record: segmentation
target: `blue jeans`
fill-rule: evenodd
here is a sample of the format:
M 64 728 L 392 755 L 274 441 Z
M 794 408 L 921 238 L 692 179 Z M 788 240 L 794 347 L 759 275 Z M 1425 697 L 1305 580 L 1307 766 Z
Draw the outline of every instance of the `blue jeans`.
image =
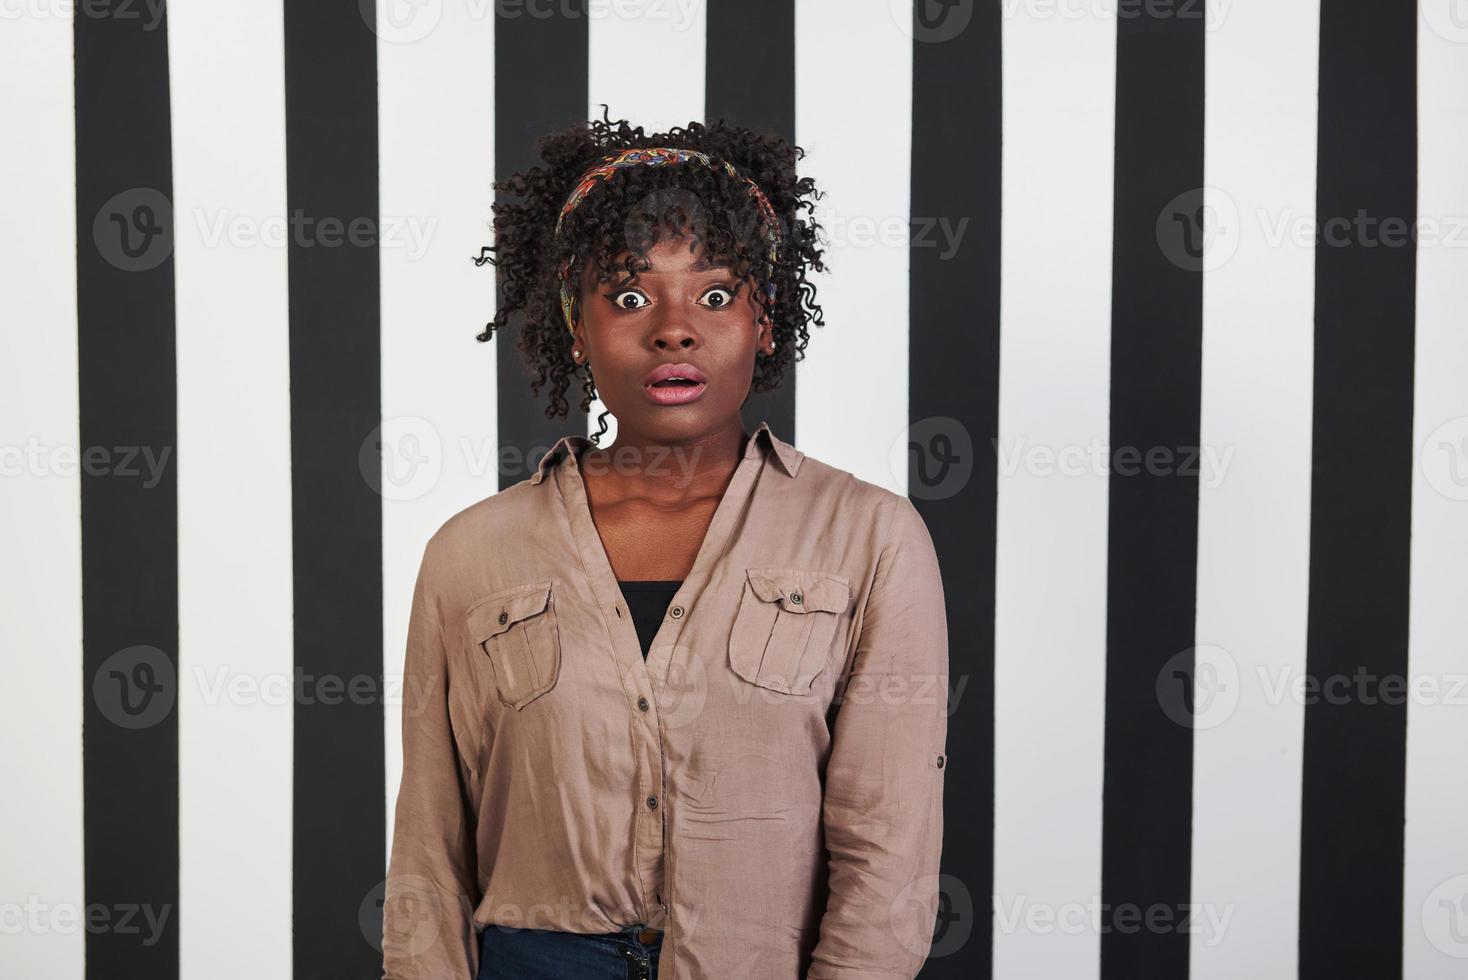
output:
M 645 926 L 631 925 L 611 934 L 575 934 L 550 930 L 522 929 L 491 925 L 482 930 L 480 964 L 475 980 L 656 980 L 658 959 L 661 946 L 661 931 L 649 943 L 644 943 L 639 937 Z

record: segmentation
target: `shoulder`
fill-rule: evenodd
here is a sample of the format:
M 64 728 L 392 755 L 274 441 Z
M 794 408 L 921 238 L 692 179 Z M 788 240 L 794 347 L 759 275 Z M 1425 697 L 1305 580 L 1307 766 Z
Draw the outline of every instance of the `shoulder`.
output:
M 854 582 L 860 579 L 860 605 L 864 618 L 870 606 L 927 608 L 943 602 L 941 568 L 934 542 L 926 523 L 912 500 L 905 494 L 860 477 L 851 472 L 806 456 L 792 485 L 809 478 L 808 489 L 799 495 L 803 503 L 811 503 L 813 513 L 823 513 L 818 533 L 823 549 L 832 549 L 832 563 L 849 569 Z
M 843 514 L 861 518 L 877 527 L 884 538 L 919 533 L 927 537 L 926 524 L 909 497 L 888 487 L 862 478 L 849 471 L 807 454 L 803 454 L 795 482 L 800 488 L 802 497 L 829 507 Z
M 486 553 L 520 547 L 525 535 L 546 526 L 546 508 L 555 503 L 549 480 L 534 485 L 527 479 L 493 493 L 453 514 L 441 523 L 425 544 L 423 559 L 424 567 L 440 570 L 466 567 L 466 563 L 476 564 L 483 561 Z

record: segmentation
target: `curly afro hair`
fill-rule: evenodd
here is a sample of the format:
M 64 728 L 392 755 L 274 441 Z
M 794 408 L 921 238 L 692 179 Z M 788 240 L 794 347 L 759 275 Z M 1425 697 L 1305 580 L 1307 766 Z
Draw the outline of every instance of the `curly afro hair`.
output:
M 494 183 L 494 189 L 519 200 L 493 204 L 493 245 L 484 247 L 474 263 L 492 263 L 501 274 L 497 312 L 476 339 L 484 343 L 514 320 L 519 328 L 519 347 L 533 373 L 532 393 L 551 386 L 547 418 L 566 417 L 569 407 L 566 394 L 574 378 L 580 378 L 582 412 L 588 412 L 596 392 L 589 364 L 577 364 L 571 357 L 572 339 L 560 305 L 559 267 L 570 259 L 572 283 L 579 283 L 588 263 L 595 263 L 599 280 L 606 282 L 647 268 L 647 251 L 665 236 L 688 234 L 712 255 L 728 261 L 741 284 L 749 283 L 761 300 L 772 283 L 776 300 L 765 309 L 774 329 L 775 353 L 757 357 L 751 391 L 765 391 L 779 386 L 787 364 L 803 358 L 811 324 L 824 325 L 806 269 L 825 271 L 816 237 L 821 228 L 809 214 L 820 195 L 811 179 L 795 174 L 804 150 L 776 137 L 719 122 L 707 126 L 697 122 L 651 135 L 623 120 L 608 120 L 605 104 L 603 116 L 542 137 L 536 142 L 543 163 Z M 566 218 L 559 237 L 554 232 L 562 206 L 581 175 L 605 157 L 626 148 L 661 146 L 697 150 L 755 180 L 780 220 L 780 249 L 773 265 L 758 234 L 758 210 L 746 184 L 716 165 L 633 166 L 618 171 L 597 187 Z M 609 430 L 603 411 L 593 443 Z M 626 253 L 624 261 L 614 270 L 615 258 Z

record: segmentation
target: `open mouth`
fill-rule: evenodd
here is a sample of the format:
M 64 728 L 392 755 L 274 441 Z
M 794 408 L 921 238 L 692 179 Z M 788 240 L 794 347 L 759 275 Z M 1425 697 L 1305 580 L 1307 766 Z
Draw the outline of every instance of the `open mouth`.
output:
M 685 363 L 660 365 L 648 374 L 644 381 L 643 389 L 650 401 L 662 405 L 681 405 L 699 398 L 707 387 L 707 380 L 702 371 L 693 365 Z

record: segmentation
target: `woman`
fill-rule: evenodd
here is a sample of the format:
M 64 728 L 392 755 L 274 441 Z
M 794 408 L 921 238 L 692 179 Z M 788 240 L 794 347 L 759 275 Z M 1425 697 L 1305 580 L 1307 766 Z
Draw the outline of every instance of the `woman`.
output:
M 947 634 L 940 573 L 929 533 L 909 500 L 805 455 L 762 424 L 748 435 L 739 414 L 750 390 L 774 387 L 820 317 L 804 272 L 822 268 L 809 208 L 813 182 L 795 177 L 796 147 L 723 124 L 651 135 L 605 119 L 541 140 L 543 164 L 498 185 L 522 201 L 496 208 L 494 262 L 503 275 L 503 302 L 481 339 L 519 318 L 522 350 L 552 392 L 550 414 L 564 415 L 570 380 L 582 378 L 584 411 L 596 394 L 619 422 L 612 447 L 578 434 L 562 437 L 527 479 L 455 515 L 428 541 L 414 592 L 407 650 L 403 714 L 404 758 L 384 911 L 385 978 L 571 980 L 914 977 L 932 941 L 938 891 L 946 728 Z

